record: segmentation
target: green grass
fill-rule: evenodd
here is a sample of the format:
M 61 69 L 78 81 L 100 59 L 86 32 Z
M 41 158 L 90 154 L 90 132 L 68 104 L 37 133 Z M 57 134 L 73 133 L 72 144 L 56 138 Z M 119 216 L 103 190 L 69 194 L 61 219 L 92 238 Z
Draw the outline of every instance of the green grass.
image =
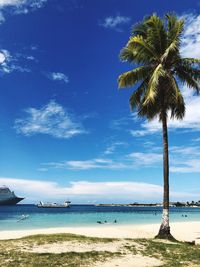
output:
M 110 242 L 112 242 L 119 239 L 105 238 L 100 238 L 81 236 L 83 235 L 68 234 L 62 233 L 64 234 L 59 234 L 41 235 L 34 235 L 27 237 L 22 238 L 19 240 L 26 242 L 30 243 L 29 244 L 33 243 L 39 245 L 53 243 L 68 241 L 88 242 L 92 243 L 101 242 L 105 243 Z
M 61 243 L 67 241 L 76 241 L 80 243 L 103 243 L 112 242 L 117 239 L 110 239 L 94 238 L 90 237 L 80 236 L 69 234 L 56 234 L 52 235 L 37 235 L 19 239 L 15 240 L 10 240 L 0 241 L 0 266 L 3 267 L 50 267 L 64 266 L 71 267 L 88 266 L 97 261 L 102 261 L 111 258 L 115 256 L 120 256 L 121 253 L 102 252 L 92 251 L 82 253 L 74 252 L 69 252 L 57 254 L 51 253 L 32 253 L 27 251 L 23 251 L 20 249 L 24 247 L 29 248 L 33 246 L 56 243 L 60 242 Z
M 126 254 L 139 254 L 160 259 L 163 263 L 159 267 L 200 267 L 200 246 L 193 246 L 185 243 L 177 242 L 166 242 L 161 240 L 151 239 L 135 239 L 133 240 L 127 238 L 122 251 L 115 252 L 103 251 L 99 252 L 95 251 L 82 252 L 69 252 L 57 254 L 51 253 L 37 253 L 29 252 L 29 248 L 40 245 L 56 243 L 60 243 L 68 241 L 73 241 L 79 243 L 97 243 L 97 245 L 101 245 L 101 243 L 117 242 L 120 239 L 102 238 L 96 238 L 67 234 L 55 234 L 53 235 L 40 235 L 32 236 L 15 240 L 10 240 L 0 241 L 0 267 L 49 267 L 68 266 L 66 267 L 93 266 L 94 262 L 108 260 L 112 258 L 122 256 Z M 22 250 L 22 248 L 26 248 L 26 250 Z
M 164 263 L 160 266 L 165 267 L 182 267 L 189 266 L 193 267 L 194 266 L 198 266 L 200 267 L 200 246 L 198 245 L 192 245 L 181 242 L 167 242 L 159 240 L 154 240 L 156 239 L 150 240 L 141 239 L 137 241 L 137 242 L 145 247 L 145 249 L 141 251 L 142 255 L 149 256 L 161 259 Z
M 72 252 L 57 254 L 44 253 L 40 254 L 36 253 L 20 252 L 16 252 L 12 251 L 8 253 L 1 253 L 0 257 L 1 261 L 1 267 L 14 267 L 18 266 L 23 267 L 49 267 L 66 266 L 70 267 L 87 266 L 91 265 L 94 262 L 102 260 L 111 258 L 112 257 L 121 254 L 115 254 L 107 252 L 95 252 L 95 251 L 80 253 Z M 6 260 L 9 259 L 9 261 Z

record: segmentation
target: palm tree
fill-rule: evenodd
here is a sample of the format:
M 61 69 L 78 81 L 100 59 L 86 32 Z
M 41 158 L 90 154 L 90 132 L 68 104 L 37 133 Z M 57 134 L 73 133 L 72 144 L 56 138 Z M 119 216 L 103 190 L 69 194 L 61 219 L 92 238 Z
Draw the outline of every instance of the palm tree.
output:
M 198 94 L 199 90 L 200 70 L 199 71 L 200 59 L 188 58 L 182 58 L 180 52 L 181 38 L 184 27 L 184 20 L 178 18 L 173 14 L 166 14 L 163 19 L 159 18 L 156 14 L 144 18 L 143 21 L 132 27 L 132 34 L 126 46 L 121 51 L 120 56 L 120 60 L 128 62 L 137 66 L 131 70 L 120 75 L 118 79 L 119 88 L 131 87 L 137 85 L 130 98 L 130 105 L 132 110 L 136 108 L 138 116 L 145 117 L 149 120 L 158 117 L 162 125 L 163 145 L 163 173 L 164 183 L 163 206 L 162 222 L 157 237 L 161 238 L 172 239 L 173 237 L 170 232 L 169 219 L 169 164 L 167 120 L 169 115 L 173 118 L 179 119 L 183 119 L 185 112 L 185 103 L 179 87 L 180 83 L 185 84 L 189 87 L 194 88 Z

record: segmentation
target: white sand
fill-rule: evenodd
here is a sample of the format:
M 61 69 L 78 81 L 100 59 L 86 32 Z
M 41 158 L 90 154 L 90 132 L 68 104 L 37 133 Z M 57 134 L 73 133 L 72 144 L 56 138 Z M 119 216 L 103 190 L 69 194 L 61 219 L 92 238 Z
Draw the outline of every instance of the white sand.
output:
M 118 266 L 125 267 L 152 267 L 161 266 L 162 262 L 161 260 L 153 257 L 145 256 L 139 253 L 131 253 L 127 250 L 126 246 L 134 246 L 140 250 L 142 250 L 145 248 L 132 240 L 123 239 L 110 242 L 103 243 L 105 242 L 97 242 L 81 241 L 83 242 L 77 240 L 60 242 L 41 244 L 42 245 L 35 244 L 30 247 L 23 246 L 20 250 L 33 253 L 51 253 L 58 254 L 62 253 L 71 252 L 81 253 L 93 251 L 103 252 L 105 251 L 114 253 L 117 252 L 123 253 L 121 255 L 110 259 L 103 259 L 95 263 L 91 263 L 88 267 L 114 267 Z
M 117 267 L 115 266 L 124 267 L 152 267 L 161 266 L 162 262 L 159 260 L 155 258 L 144 256 L 137 254 L 138 255 L 129 254 L 128 255 L 103 262 L 99 262 L 92 266 L 93 267 Z
M 134 225 L 125 225 L 121 226 L 116 224 L 110 225 L 103 224 L 105 225 L 96 225 L 96 227 L 75 227 L 57 228 L 10 231 L 0 231 L 0 239 L 11 239 L 23 237 L 31 235 L 40 234 L 69 233 L 95 237 L 118 238 L 122 238 L 121 240 L 107 243 L 99 243 L 72 241 L 57 242 L 51 244 L 35 245 L 32 247 L 22 247 L 21 250 L 28 250 L 29 252 L 42 253 L 63 253 L 71 251 L 77 252 L 96 251 L 106 251 L 115 252 L 117 251 L 122 252 L 122 256 L 111 259 L 103 260 L 91 265 L 91 267 L 114 267 L 118 266 L 125 267 L 152 267 L 159 266 L 163 263 L 159 259 L 152 257 L 148 257 L 144 256 L 139 253 L 134 254 L 124 250 L 126 248 L 123 246 L 130 242 L 133 244 L 134 241 L 128 240 L 124 240 L 123 238 L 151 238 L 155 236 L 159 229 L 160 224 Z M 171 224 L 171 232 L 176 239 L 186 241 L 191 241 L 195 240 L 196 244 L 200 244 L 200 222 L 177 222 Z
M 135 225 L 109 225 L 103 224 L 105 225 L 98 225 L 94 227 L 76 227 L 54 228 L 28 230 L 0 231 L 0 240 L 7 239 L 12 239 L 38 234 L 44 234 L 65 233 L 69 233 L 88 236 L 94 237 L 117 238 L 153 238 L 157 233 L 159 229 L 159 224 Z M 200 222 L 177 222 L 175 223 L 171 223 L 171 232 L 173 236 L 179 240 L 187 241 L 191 241 L 195 240 L 196 243 L 200 244 Z
M 125 242 L 127 241 L 122 239 L 119 241 L 105 243 L 101 242 L 91 242 L 83 241 L 85 242 L 80 242 L 76 240 L 72 241 L 67 241 L 61 242 L 51 243 L 40 245 L 35 245 L 31 248 L 26 248 L 25 251 L 27 251 L 37 253 L 53 253 L 57 254 L 69 252 L 75 252 L 80 253 L 85 252 L 96 251 L 100 252 L 101 251 L 106 251 L 113 252 L 111 253 L 117 252 L 122 249 L 124 245 L 130 244 L 128 245 L 133 245 L 133 241 L 132 243 L 128 242 Z

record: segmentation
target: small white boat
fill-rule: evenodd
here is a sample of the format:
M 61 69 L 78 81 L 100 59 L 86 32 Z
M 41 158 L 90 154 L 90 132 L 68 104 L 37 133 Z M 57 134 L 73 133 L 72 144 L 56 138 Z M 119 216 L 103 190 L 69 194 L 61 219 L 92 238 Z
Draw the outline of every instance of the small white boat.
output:
M 56 203 L 43 203 L 41 200 L 38 205 L 37 203 L 37 207 L 40 208 L 69 208 L 71 203 L 70 201 L 66 201 L 62 204 Z
M 29 218 L 29 215 L 26 215 L 22 214 L 20 218 L 18 218 L 20 219 L 16 221 L 19 222 L 23 220 L 27 220 L 25 219 Z

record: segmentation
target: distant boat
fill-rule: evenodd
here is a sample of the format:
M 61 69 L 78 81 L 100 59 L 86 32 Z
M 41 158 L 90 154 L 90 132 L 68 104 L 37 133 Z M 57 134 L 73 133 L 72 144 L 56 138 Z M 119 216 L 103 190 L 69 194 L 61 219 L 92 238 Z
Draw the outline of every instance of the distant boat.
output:
M 25 220 L 30 217 L 28 216 L 30 215 L 26 215 L 22 214 L 21 217 L 16 221 L 19 222 Z
M 15 205 L 19 202 L 23 200 L 24 198 L 17 197 L 14 192 L 9 189 L 9 188 L 5 186 L 1 186 L 0 189 L 0 205 Z
M 38 209 L 39 208 L 69 208 L 71 203 L 70 201 L 66 201 L 62 204 L 56 203 L 43 203 L 41 200 L 39 204 L 37 204 Z

